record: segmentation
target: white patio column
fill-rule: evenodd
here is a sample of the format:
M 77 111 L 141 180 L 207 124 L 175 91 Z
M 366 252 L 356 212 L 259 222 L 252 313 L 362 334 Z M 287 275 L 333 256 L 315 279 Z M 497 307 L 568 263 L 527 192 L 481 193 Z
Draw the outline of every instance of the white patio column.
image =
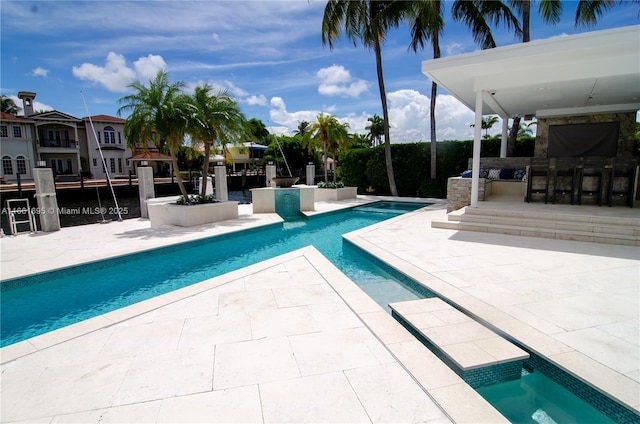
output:
M 506 158 L 507 156 L 508 133 L 508 118 L 503 117 L 502 120 L 502 129 L 501 140 L 500 157 L 502 158 Z
M 473 150 L 472 167 L 472 181 L 470 205 L 472 207 L 477 207 L 479 187 L 479 170 L 480 164 L 482 121 L 483 92 L 481 90 L 476 92 L 475 118 Z

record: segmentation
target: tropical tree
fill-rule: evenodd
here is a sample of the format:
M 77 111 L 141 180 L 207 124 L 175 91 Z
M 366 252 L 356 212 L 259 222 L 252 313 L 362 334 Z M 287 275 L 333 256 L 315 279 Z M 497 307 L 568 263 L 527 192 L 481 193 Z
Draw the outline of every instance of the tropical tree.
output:
M 15 103 L 9 96 L 3 95 L 1 97 L 1 112 L 6 113 L 8 113 L 12 115 L 17 115 L 21 109 Z
M 331 124 L 332 125 L 328 148 L 333 153 L 334 167 L 333 180 L 335 183 L 338 164 L 338 152 L 347 152 L 354 141 L 348 132 L 349 124 L 345 123 L 341 124 L 336 118 Z
M 490 30 L 490 24 L 499 24 L 503 22 L 509 27 L 513 27 L 517 33 L 519 29 L 517 20 L 506 6 L 500 2 L 475 0 L 474 1 L 456 0 L 452 6 L 452 13 L 455 20 L 463 20 L 471 29 L 475 40 L 483 49 L 496 46 Z M 408 18 L 412 27 L 411 32 L 412 40 L 409 48 L 415 52 L 423 48 L 426 41 L 430 41 L 433 51 L 433 56 L 435 60 L 441 56 L 439 42 L 440 36 L 444 30 L 443 7 L 442 2 L 437 0 L 425 0 L 414 2 L 406 2 L 410 7 Z M 432 81 L 430 101 L 430 144 L 431 152 L 430 179 L 436 179 L 437 147 L 436 119 L 435 114 L 437 94 L 437 84 Z
M 334 144 L 339 144 L 343 138 L 347 136 L 346 127 L 339 122 L 335 116 L 320 113 L 317 117 L 317 121 L 311 124 L 308 132 L 304 138 L 304 141 L 308 148 L 309 152 L 320 149 L 323 155 L 324 181 L 328 181 L 328 160 L 330 149 Z M 335 181 L 335 173 L 334 178 Z
M 493 125 L 499 121 L 499 120 L 498 116 L 494 115 L 489 115 L 491 116 L 483 116 L 481 122 L 481 128 L 486 131 L 485 132 L 484 138 L 487 139 L 489 138 L 488 130 L 493 127 Z M 470 127 L 475 127 L 475 124 L 471 124 Z
M 310 123 L 306 121 L 300 121 L 295 132 L 296 135 L 299 135 L 303 137 L 308 133 L 309 129 Z
M 406 2 L 398 1 L 348 0 L 329 0 L 325 7 L 322 25 L 322 39 L 323 45 L 328 44 L 332 50 L 343 29 L 348 39 L 356 45 L 359 40 L 366 47 L 374 50 L 375 56 L 378 84 L 383 115 L 385 143 L 385 162 L 390 190 L 393 197 L 398 195 L 393 169 L 389 129 L 389 118 L 383 72 L 381 46 L 389 30 L 398 26 L 405 14 L 407 9 Z
M 372 147 L 374 147 L 381 144 L 381 141 L 384 135 L 384 123 L 383 118 L 376 114 L 366 120 L 371 123 L 364 128 L 368 131 L 368 136 Z
M 211 85 L 203 83 L 194 88 L 193 100 L 196 110 L 195 119 L 191 119 L 188 131 L 194 143 L 203 145 L 204 149 L 203 179 L 201 186 L 201 195 L 204 199 L 206 193 L 207 179 L 211 147 L 218 142 L 224 150 L 226 145 L 240 140 L 245 133 L 247 122 L 238 104 L 231 96 L 228 90 L 222 89 L 214 91 Z
M 268 145 L 270 141 L 269 138 L 271 135 L 262 121 L 256 118 L 251 118 L 247 124 L 248 127 L 246 136 L 250 139 L 249 140 L 262 145 Z
M 177 182 L 184 199 L 188 202 L 189 197 L 180 175 L 177 159 L 177 151 L 183 144 L 186 131 L 195 115 L 195 108 L 189 96 L 182 91 L 185 86 L 184 82 L 169 83 L 169 75 L 166 71 L 160 70 L 154 79 L 150 80 L 148 86 L 138 81 L 133 81 L 129 86 L 134 92 L 119 99 L 121 106 L 117 111 L 118 117 L 124 112 L 130 112 L 124 126 L 124 133 L 130 147 L 135 148 L 138 141 L 148 148 L 148 142 L 152 141 L 156 147 L 161 148 L 166 147 L 169 152 Z

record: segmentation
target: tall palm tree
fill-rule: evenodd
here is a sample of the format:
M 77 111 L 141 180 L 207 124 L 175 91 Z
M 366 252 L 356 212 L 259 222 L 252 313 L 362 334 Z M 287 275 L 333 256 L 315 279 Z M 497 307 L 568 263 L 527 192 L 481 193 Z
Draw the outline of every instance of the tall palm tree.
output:
M 425 40 L 430 40 L 433 50 L 433 56 L 435 60 L 441 56 L 439 42 L 440 36 L 444 28 L 443 9 L 442 2 L 438 0 L 432 1 L 425 1 L 412 2 L 410 17 L 413 21 L 411 33 L 413 37 L 409 48 L 416 52 L 419 48 L 423 48 Z M 432 81 L 430 104 L 430 178 L 435 179 L 437 175 L 436 169 L 437 159 L 437 141 L 435 112 L 437 93 L 437 84 Z
M 348 39 L 356 45 L 359 40 L 364 46 L 374 50 L 375 56 L 379 90 L 383 115 L 385 143 L 385 160 L 390 190 L 393 197 L 398 195 L 393 169 L 389 129 L 389 120 L 386 93 L 383 74 L 381 46 L 389 30 L 398 26 L 406 12 L 406 3 L 401 1 L 350 0 L 329 0 L 325 7 L 322 25 L 322 39 L 323 45 L 328 44 L 332 50 L 343 29 Z
M 185 86 L 184 82 L 169 83 L 169 75 L 166 71 L 160 70 L 154 79 L 150 80 L 148 86 L 136 80 L 128 86 L 135 91 L 118 99 L 122 106 L 117 110 L 118 117 L 124 112 L 131 112 L 124 125 L 124 133 L 130 146 L 135 148 L 136 143 L 140 142 L 147 147 L 149 141 L 153 141 L 154 145 L 160 148 L 165 147 L 169 150 L 173 167 L 178 185 L 186 203 L 189 198 L 180 175 L 176 154 L 179 147 L 183 145 L 185 134 L 191 120 L 195 114 L 195 108 L 192 103 L 190 97 L 182 92 Z
M 483 49 L 496 46 L 490 30 L 490 24 L 499 24 L 503 22 L 509 27 L 513 27 L 515 31 L 519 32 L 519 26 L 517 20 L 506 6 L 500 2 L 476 0 L 471 1 L 457 0 L 452 4 L 452 12 L 454 20 L 463 20 L 471 29 L 475 40 Z M 438 0 L 423 0 L 412 2 L 405 2 L 409 7 L 408 19 L 412 27 L 411 32 L 412 37 L 410 48 L 415 52 L 423 48 L 426 41 L 430 41 L 433 51 L 433 56 L 435 60 L 441 56 L 439 40 L 444 29 L 443 6 L 442 2 Z M 436 179 L 437 147 L 436 122 L 435 113 L 437 94 L 437 84 L 432 81 L 430 104 L 430 144 L 431 152 L 430 179 Z
M 17 115 L 21 108 L 19 108 L 11 98 L 5 95 L 1 95 L 1 112 L 6 113 L 8 113 L 12 115 Z
M 381 144 L 382 137 L 384 136 L 384 123 L 383 118 L 376 114 L 366 120 L 371 123 L 364 128 L 368 131 L 368 135 L 372 146 L 374 147 Z
M 207 83 L 202 83 L 194 88 L 193 100 L 196 110 L 196 117 L 192 120 L 188 131 L 195 143 L 202 143 L 204 150 L 203 178 L 201 186 L 201 197 L 205 196 L 206 192 L 209 157 L 212 145 L 219 142 L 224 149 L 227 143 L 237 141 L 244 135 L 247 121 L 238 104 L 231 96 L 228 90 L 222 89 L 214 92 L 212 86 Z

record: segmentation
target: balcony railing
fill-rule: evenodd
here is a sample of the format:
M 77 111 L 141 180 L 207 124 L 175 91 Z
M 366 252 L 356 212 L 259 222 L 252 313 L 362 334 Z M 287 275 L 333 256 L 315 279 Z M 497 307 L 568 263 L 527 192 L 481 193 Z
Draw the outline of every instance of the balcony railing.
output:
M 66 148 L 78 148 L 77 140 L 61 140 L 44 138 L 43 140 L 42 138 L 38 140 L 40 148 L 41 147 Z

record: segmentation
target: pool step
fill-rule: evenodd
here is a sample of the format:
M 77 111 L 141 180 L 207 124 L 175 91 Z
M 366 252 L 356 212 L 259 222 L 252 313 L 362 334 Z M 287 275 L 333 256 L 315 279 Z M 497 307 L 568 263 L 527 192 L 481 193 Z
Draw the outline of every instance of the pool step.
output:
M 640 218 L 624 217 L 597 216 L 581 214 L 562 213 L 533 211 L 515 211 L 481 208 L 466 207 L 447 214 L 447 221 L 431 221 L 432 228 L 485 232 L 535 237 L 625 245 L 640 246 Z
M 389 304 L 393 316 L 470 385 L 475 388 L 520 378 L 523 360 L 529 358 L 529 354 L 437 297 Z

